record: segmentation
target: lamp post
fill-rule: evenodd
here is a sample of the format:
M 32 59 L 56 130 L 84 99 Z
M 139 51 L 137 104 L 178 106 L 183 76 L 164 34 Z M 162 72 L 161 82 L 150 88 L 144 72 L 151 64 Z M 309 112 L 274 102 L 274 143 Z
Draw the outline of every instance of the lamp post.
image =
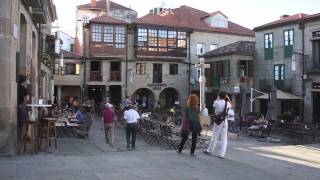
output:
M 202 109 L 205 108 L 206 104 L 205 106 L 205 85 L 206 81 L 205 74 L 205 68 L 210 68 L 210 64 L 205 64 L 205 60 L 204 58 L 200 58 L 199 64 L 196 64 L 195 67 L 199 69 L 200 69 L 199 83 L 200 85 L 200 110 L 204 110 Z

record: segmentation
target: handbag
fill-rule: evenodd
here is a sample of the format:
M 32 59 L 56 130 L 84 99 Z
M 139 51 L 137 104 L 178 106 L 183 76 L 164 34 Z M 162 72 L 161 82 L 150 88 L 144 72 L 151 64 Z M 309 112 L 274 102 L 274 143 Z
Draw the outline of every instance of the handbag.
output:
M 190 133 L 191 131 L 190 123 L 188 119 L 188 115 L 186 115 L 182 123 L 182 126 L 181 133 Z
M 224 120 L 225 122 L 225 119 L 227 115 L 227 110 L 226 112 L 227 108 L 227 101 L 225 101 L 225 103 L 224 110 L 217 115 L 216 116 L 214 122 L 215 124 L 220 125 Z

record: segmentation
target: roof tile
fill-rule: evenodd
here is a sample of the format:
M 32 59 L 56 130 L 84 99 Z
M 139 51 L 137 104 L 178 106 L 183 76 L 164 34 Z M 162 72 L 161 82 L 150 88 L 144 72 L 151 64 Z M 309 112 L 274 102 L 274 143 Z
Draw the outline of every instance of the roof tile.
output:
M 92 7 L 91 4 L 91 3 L 80 5 L 76 7 L 79 9 L 88 9 L 93 8 L 102 9 L 106 9 L 106 1 L 104 0 L 100 0 L 96 2 L 96 7 Z M 130 10 L 134 11 L 133 10 L 122 5 L 116 3 L 112 1 L 110 1 L 110 9 L 117 9 Z
M 190 7 L 186 6 L 182 6 L 175 9 L 165 11 L 159 15 L 153 14 L 148 14 L 140 18 L 134 22 L 135 24 L 142 25 L 166 26 L 170 27 L 187 28 L 202 31 L 214 32 L 231 34 L 247 36 L 254 36 L 254 32 L 247 28 L 241 26 L 230 21 L 228 23 L 228 28 L 222 28 L 212 27 L 206 23 L 203 17 L 210 16 L 210 14 L 206 12 Z M 172 11 L 172 13 L 163 14 L 168 11 Z
M 104 16 L 99 16 L 94 18 L 90 20 L 90 22 L 101 23 L 105 23 L 120 24 L 129 24 L 126 21 L 112 17 L 107 15 L 102 15 Z
M 224 55 L 235 54 L 248 54 L 252 55 L 255 54 L 255 42 L 249 41 L 238 41 L 234 43 L 232 43 L 227 45 L 216 49 L 206 53 L 201 57 L 208 58 L 215 57 Z

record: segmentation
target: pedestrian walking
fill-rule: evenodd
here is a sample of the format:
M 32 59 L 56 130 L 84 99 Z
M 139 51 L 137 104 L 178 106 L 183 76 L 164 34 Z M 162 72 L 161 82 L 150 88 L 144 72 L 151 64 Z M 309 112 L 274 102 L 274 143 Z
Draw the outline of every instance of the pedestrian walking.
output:
M 131 148 L 134 149 L 135 149 L 136 134 L 137 128 L 137 123 L 140 116 L 136 110 L 134 109 L 132 104 L 129 104 L 128 107 L 128 111 L 127 109 L 124 113 L 124 118 L 126 122 L 126 134 L 127 148 L 129 149 L 131 144 Z M 130 140 L 130 135 L 131 137 L 131 143 Z
M 187 104 L 184 110 L 183 115 L 183 120 L 181 134 L 182 139 L 181 140 L 180 145 L 177 151 L 179 153 L 181 153 L 190 133 L 191 131 L 192 135 L 192 144 L 191 148 L 190 153 L 191 156 L 195 156 L 194 152 L 195 152 L 198 134 L 201 132 L 201 127 L 199 121 L 199 113 L 200 111 L 198 106 L 199 102 L 197 95 L 193 94 L 191 94 L 188 99 Z
M 217 145 L 217 141 L 219 136 L 221 136 L 221 140 L 220 147 L 218 147 L 218 151 L 215 155 L 219 157 L 219 158 L 223 158 L 226 152 L 227 142 L 228 125 L 227 118 L 227 113 L 229 108 L 230 110 L 231 106 L 231 105 L 228 101 L 228 99 L 226 93 L 222 91 L 222 92 L 219 93 L 219 96 L 217 100 L 215 100 L 213 106 L 215 115 L 214 122 L 213 131 L 210 142 L 209 147 L 203 152 L 206 154 L 211 154 L 215 149 Z
M 102 120 L 104 125 L 105 135 L 106 143 L 110 145 L 110 146 L 114 146 L 114 138 L 115 118 L 115 113 L 112 108 L 113 107 L 110 103 L 106 103 L 105 105 L 105 109 L 102 112 Z

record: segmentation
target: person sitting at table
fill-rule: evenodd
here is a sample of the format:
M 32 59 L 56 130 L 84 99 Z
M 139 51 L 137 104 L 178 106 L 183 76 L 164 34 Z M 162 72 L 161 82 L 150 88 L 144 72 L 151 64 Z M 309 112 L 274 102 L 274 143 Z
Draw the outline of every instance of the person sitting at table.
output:
M 82 106 L 78 108 L 76 112 L 76 119 L 78 120 L 78 124 L 84 123 L 83 122 L 83 114 L 84 110 Z

